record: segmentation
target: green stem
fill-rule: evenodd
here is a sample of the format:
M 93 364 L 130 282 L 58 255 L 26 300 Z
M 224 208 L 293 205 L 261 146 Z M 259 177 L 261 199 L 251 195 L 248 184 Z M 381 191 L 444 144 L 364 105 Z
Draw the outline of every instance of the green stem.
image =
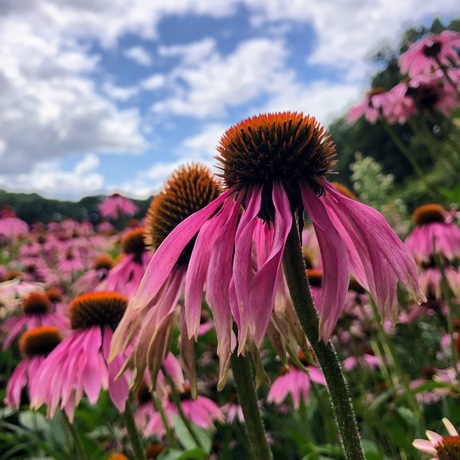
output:
M 193 439 L 197 446 L 203 448 L 203 446 L 192 424 L 189 419 L 184 412 L 181 403 L 180 396 L 174 383 L 172 379 L 169 375 L 165 374 L 167 380 L 170 387 L 172 397 L 175 405 L 183 422 Z
M 269 447 L 267 441 L 265 430 L 259 409 L 255 384 L 254 375 L 251 367 L 251 363 L 248 357 L 233 353 L 231 357 L 231 365 L 241 407 L 244 415 L 246 432 L 251 452 L 251 459 L 256 460 L 268 460 L 273 458 Z
M 447 303 L 448 309 L 448 315 L 447 319 L 448 331 L 450 339 L 451 364 L 456 373 L 457 379 L 460 377 L 458 362 L 458 358 L 457 351 L 455 346 L 454 325 L 454 316 L 455 308 L 451 301 L 451 296 L 452 294 L 445 273 L 444 266 L 438 253 L 435 253 L 434 256 L 435 262 L 441 274 L 441 284 L 442 296 L 443 300 Z
M 300 323 L 313 349 L 324 374 L 328 387 L 339 433 L 344 451 L 346 460 L 365 460 L 361 444 L 356 421 L 347 385 L 345 380 L 336 354 L 331 342 L 325 343 L 319 340 L 319 321 L 307 280 L 304 263 L 301 251 L 301 244 L 295 218 L 287 240 L 283 259 L 285 275 L 295 309 Z
M 423 421 L 423 415 L 420 410 L 419 406 L 410 386 L 409 378 L 402 368 L 396 353 L 382 325 L 380 316 L 372 299 L 370 299 L 370 303 L 375 321 L 380 340 L 386 355 L 391 362 L 393 368 L 396 375 L 397 382 L 403 386 L 407 401 L 418 418 Z
M 123 416 L 125 424 L 133 451 L 135 460 L 146 460 L 146 457 L 141 438 L 138 431 L 135 423 L 134 418 L 131 400 L 129 398 L 126 403 L 126 407 Z
M 419 166 L 417 162 L 413 157 L 411 153 L 398 136 L 392 127 L 385 118 L 381 118 L 382 124 L 384 128 L 387 133 L 399 150 L 411 165 L 417 175 L 432 196 L 436 196 L 431 189 L 431 187 L 426 181 L 424 173 Z
M 160 415 L 162 422 L 165 431 L 169 446 L 175 448 L 179 447 L 167 419 L 162 403 L 160 399 L 156 394 L 152 394 L 154 405 L 157 411 Z
M 81 438 L 77 429 L 73 423 L 69 420 L 66 414 L 62 412 L 63 419 L 64 419 L 67 426 L 71 434 L 73 441 L 73 445 L 77 459 L 78 460 L 88 460 Z

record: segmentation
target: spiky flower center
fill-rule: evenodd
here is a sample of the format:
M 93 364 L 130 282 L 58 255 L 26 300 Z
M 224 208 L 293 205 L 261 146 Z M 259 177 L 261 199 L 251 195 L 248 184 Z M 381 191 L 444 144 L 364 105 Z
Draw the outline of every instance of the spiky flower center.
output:
M 49 312 L 51 308 L 51 302 L 49 298 L 46 294 L 39 291 L 35 291 L 30 293 L 23 301 L 23 310 L 25 314 L 30 315 L 43 314 Z
M 137 401 L 138 401 L 139 405 L 142 405 L 147 403 L 152 402 L 152 396 L 150 392 L 146 382 L 143 378 L 137 388 L 135 393 Z
M 43 326 L 27 331 L 21 335 L 19 343 L 19 348 L 22 356 L 29 358 L 36 356 L 46 356 L 60 343 L 62 339 L 58 328 L 53 326 Z
M 322 271 L 315 269 L 307 269 L 306 272 L 309 283 L 311 286 L 320 287 L 322 286 L 323 276 L 323 275 Z
M 313 117 L 294 112 L 282 112 L 258 115 L 242 121 L 228 129 L 223 135 L 217 148 L 220 154 L 216 159 L 221 162 L 222 176 L 227 186 L 242 188 L 255 185 L 266 185 L 278 180 L 287 185 L 299 180 L 307 181 L 313 186 L 315 178 L 322 176 L 329 172 L 335 163 L 332 159 L 335 151 L 334 145 L 321 125 Z
M 435 447 L 437 454 L 437 458 L 440 460 L 456 460 L 460 459 L 460 436 L 447 436 L 442 439 Z
M 98 256 L 95 260 L 93 264 L 93 269 L 95 270 L 99 270 L 103 269 L 110 270 L 113 266 L 114 263 L 112 258 L 108 255 L 107 254 L 103 254 Z
M 159 444 L 150 444 L 145 448 L 147 459 L 149 460 L 153 460 L 157 458 L 163 451 L 165 448 L 163 445 Z
M 427 224 L 436 222 L 441 223 L 445 223 L 445 212 L 444 208 L 440 205 L 436 204 L 427 204 L 416 208 L 412 216 L 413 220 L 415 226 L 419 226 Z
M 58 302 L 62 301 L 62 294 L 60 290 L 56 288 L 51 288 L 53 287 L 46 289 L 46 294 L 52 303 L 53 302 Z
M 147 243 L 155 250 L 171 232 L 178 225 L 189 216 L 203 208 L 219 196 L 220 192 L 219 184 L 206 166 L 195 164 L 183 166 L 176 170 L 168 180 L 161 191 L 154 198 L 147 213 L 146 226 Z M 184 250 L 178 262 L 180 264 L 185 263 L 189 260 L 194 240 Z
M 126 231 L 123 236 L 121 241 L 122 247 L 122 251 L 126 254 L 131 254 L 138 255 L 142 254 L 145 250 L 146 246 L 144 236 L 144 229 L 145 228 L 141 227 Z
M 69 310 L 70 321 L 72 329 L 85 329 L 97 325 L 101 326 L 108 325 L 114 330 L 120 321 L 127 307 L 128 300 L 124 295 L 113 292 L 95 292 L 81 295 L 77 297 L 70 303 Z

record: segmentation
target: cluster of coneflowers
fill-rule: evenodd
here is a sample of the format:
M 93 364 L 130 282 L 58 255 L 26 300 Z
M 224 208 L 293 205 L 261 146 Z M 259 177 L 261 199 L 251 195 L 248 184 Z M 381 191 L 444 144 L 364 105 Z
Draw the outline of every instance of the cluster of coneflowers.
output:
M 358 369 L 380 370 L 388 387 L 395 386 L 394 396 L 405 399 L 415 414 L 444 397 L 458 381 L 459 334 L 458 330 L 460 235 L 457 215 L 434 203 L 414 211 L 414 226 L 404 245 L 380 214 L 344 188 L 327 180 L 336 162 L 334 147 L 326 132 L 313 117 L 292 111 L 253 116 L 226 130 L 217 149 L 218 176 L 199 164 L 184 165 L 174 172 L 152 202 L 146 217 L 117 235 L 107 222 L 96 231 L 87 225 L 69 221 L 30 228 L 9 210 L 0 218 L 0 235 L 14 255 L 2 270 L 0 288 L 5 319 L 2 325 L 4 349 L 18 345 L 22 359 L 7 382 L 5 404 L 18 410 L 25 404 L 52 417 L 61 410 L 71 425 L 82 401 L 95 405 L 105 389 L 117 410 L 123 415 L 135 458 L 147 458 L 140 435 L 165 447 L 177 448 L 176 419 L 180 418 L 199 447 L 201 442 L 193 426 L 212 430 L 228 421 L 245 423 L 252 458 L 271 458 L 270 435 L 264 431 L 256 386 L 268 381 L 264 356 L 269 349 L 276 353 L 279 373 L 268 386 L 266 401 L 278 405 L 280 412 L 308 407 L 312 390 L 328 389 L 337 426 L 337 434 L 347 459 L 364 458 L 361 440 L 342 369 L 350 375 Z M 441 110 L 454 107 L 452 91 L 458 74 L 446 67 L 459 57 L 452 51 L 459 43 L 458 33 L 444 33 L 410 49 L 401 59 L 401 66 L 412 78 L 405 88 L 404 116 L 408 116 L 424 95 L 413 97 L 413 88 L 420 90 L 426 82 L 443 91 Z M 438 361 L 446 365 L 409 382 L 390 344 L 395 322 L 409 323 L 428 316 L 443 318 L 446 328 Z M 451 422 L 445 421 L 450 437 L 428 432 L 429 441 L 415 440 L 413 446 L 440 459 L 450 459 L 460 449 L 460 439 Z M 233 381 L 238 398 L 229 397 L 222 407 L 201 392 L 205 380 L 200 371 L 208 363 L 218 358 L 218 372 L 208 376 L 208 386 L 224 392 Z M 107 219 L 132 214 L 137 208 L 120 195 L 114 195 L 101 205 L 101 212 Z M 392 120 L 401 120 L 401 110 L 383 104 L 383 94 L 366 102 L 366 113 L 372 109 Z M 444 383 L 443 391 L 417 390 L 429 381 Z M 207 345 L 201 355 L 195 351 L 211 332 L 216 346 Z M 405 302 L 398 298 L 398 284 L 405 289 Z M 371 402 L 379 395 L 370 393 L 365 395 Z M 340 366 L 334 346 L 343 360 Z M 440 86 L 441 73 L 447 80 Z

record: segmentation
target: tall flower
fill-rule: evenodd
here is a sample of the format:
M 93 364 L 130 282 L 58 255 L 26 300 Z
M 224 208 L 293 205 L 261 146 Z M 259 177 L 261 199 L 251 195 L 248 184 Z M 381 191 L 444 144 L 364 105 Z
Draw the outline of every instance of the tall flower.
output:
M 102 389 L 108 389 L 109 395 L 119 411 L 123 412 L 129 393 L 127 377 L 123 375 L 119 380 L 114 380 L 122 365 L 122 356 L 116 356 L 112 363 L 107 363 L 113 331 L 118 324 L 125 311 L 127 304 L 127 298 L 121 294 L 112 292 L 98 292 L 85 294 L 77 297 L 70 303 L 69 312 L 72 332 L 53 350 L 43 362 L 37 373 L 37 383 L 36 390 L 32 396 L 31 407 L 37 408 L 45 403 L 48 407 L 48 413 L 52 418 L 58 406 L 65 410 L 70 420 L 73 420 L 74 410 L 85 392 L 91 404 L 95 404 Z
M 136 369 L 136 383 L 140 382 L 146 367 L 148 367 L 154 384 L 159 369 L 167 354 L 171 329 L 174 322 L 174 313 L 186 280 L 186 270 L 189 265 L 193 242 L 188 240 L 182 247 L 169 269 L 159 289 L 146 301 L 139 301 L 138 296 L 131 302 L 123 319 L 115 332 L 112 345 L 112 354 L 121 349 L 125 351 L 137 334 L 138 336 L 130 355 L 130 362 L 134 362 Z M 154 197 L 147 214 L 145 232 L 147 244 L 155 251 L 179 224 L 214 200 L 219 194 L 219 184 L 212 176 L 208 168 L 195 164 L 181 167 L 172 174 L 161 191 Z M 181 319 L 183 330 L 182 344 L 187 344 L 188 335 L 185 329 L 185 320 Z M 144 278 L 143 285 L 149 284 L 149 280 Z M 201 286 L 198 286 L 200 297 L 201 304 Z M 185 316 L 183 310 L 180 315 Z
M 23 388 L 27 386 L 28 390 L 29 400 L 31 400 L 37 385 L 37 372 L 41 364 L 45 358 L 61 341 L 61 336 L 58 328 L 53 326 L 44 326 L 29 330 L 22 334 L 19 344 L 20 352 L 23 358 L 13 372 L 7 384 L 5 402 L 7 406 L 19 409 L 21 401 L 21 393 Z
M 378 212 L 339 193 L 324 177 L 334 165 L 334 146 L 324 130 L 314 118 L 300 113 L 283 112 L 256 116 L 245 120 L 227 130 L 220 142 L 218 159 L 226 191 L 207 206 L 182 222 L 164 239 L 148 267 L 133 304 L 140 311 L 148 307 L 168 285 L 185 250 L 191 250 L 185 282 L 185 320 L 189 338 L 198 336 L 202 295 L 206 284 L 206 298 L 213 314 L 218 340 L 218 352 L 221 362 L 227 363 L 232 349 L 232 329 L 235 322 L 238 330 L 239 353 L 244 352 L 248 343 L 260 345 L 269 324 L 281 273 L 285 245 L 292 226 L 301 224 L 305 212 L 315 228 L 321 253 L 324 278 L 321 304 L 317 306 L 320 318 L 320 338 L 327 342 L 342 310 L 347 291 L 350 272 L 375 297 L 383 317 L 391 314 L 396 317 L 396 287 L 398 279 L 419 299 L 423 298 L 417 282 L 416 266 L 409 252 Z

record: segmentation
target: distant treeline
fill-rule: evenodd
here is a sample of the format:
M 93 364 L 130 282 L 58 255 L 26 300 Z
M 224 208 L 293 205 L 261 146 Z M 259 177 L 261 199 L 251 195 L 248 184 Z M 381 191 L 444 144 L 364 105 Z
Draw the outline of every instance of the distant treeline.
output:
M 41 222 L 46 223 L 52 221 L 60 221 L 66 219 L 73 219 L 79 221 L 89 221 L 95 224 L 101 221 L 98 205 L 105 197 L 104 195 L 84 197 L 79 202 L 65 201 L 45 198 L 35 193 L 28 194 L 22 193 L 11 193 L 0 189 L 0 208 L 6 205 L 12 206 L 17 216 L 30 224 L 37 222 Z M 139 210 L 133 217 L 139 219 L 144 217 L 151 201 L 153 197 L 143 200 L 131 200 L 138 206 Z

